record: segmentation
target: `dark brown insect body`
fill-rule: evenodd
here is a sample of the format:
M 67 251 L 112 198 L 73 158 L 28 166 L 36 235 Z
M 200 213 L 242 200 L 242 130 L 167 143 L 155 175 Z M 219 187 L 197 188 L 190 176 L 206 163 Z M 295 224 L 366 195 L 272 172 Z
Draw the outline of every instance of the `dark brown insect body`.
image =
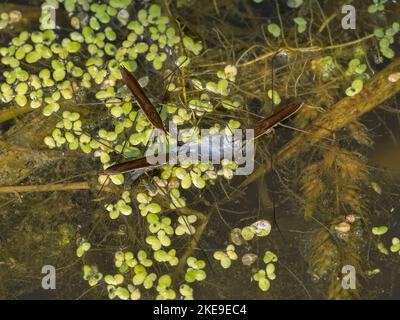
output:
M 164 125 L 160 116 L 155 107 L 148 98 L 139 83 L 136 79 L 128 70 L 121 66 L 120 70 L 123 80 L 137 101 L 140 107 L 146 116 L 153 126 L 157 128 L 166 132 Z
M 300 109 L 305 103 L 301 101 L 294 101 L 276 113 L 264 119 L 257 124 L 254 128 L 254 139 L 255 139 L 263 135 L 268 133 L 276 126 L 281 122 L 290 117 Z
M 149 168 L 154 168 L 163 164 L 167 163 L 169 158 L 167 153 L 166 156 L 161 158 L 165 159 L 165 163 L 157 163 L 159 164 L 150 163 L 148 157 L 144 157 L 116 164 L 109 167 L 104 170 L 102 174 L 107 175 L 112 175 L 126 173 L 136 170 L 141 169 Z

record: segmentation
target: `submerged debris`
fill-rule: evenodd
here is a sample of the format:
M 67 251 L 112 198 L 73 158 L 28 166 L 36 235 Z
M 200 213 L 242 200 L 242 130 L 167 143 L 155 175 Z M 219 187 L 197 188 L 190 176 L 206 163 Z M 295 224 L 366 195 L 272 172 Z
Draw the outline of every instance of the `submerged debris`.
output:
M 248 253 L 244 255 L 243 256 L 241 260 L 243 265 L 248 266 L 252 265 L 257 259 L 259 257 L 256 254 L 252 253 Z
M 397 72 L 390 74 L 388 78 L 389 81 L 392 82 L 396 82 L 400 80 L 400 72 Z
M 346 233 L 350 231 L 350 224 L 346 222 L 343 222 L 339 223 L 339 224 L 335 226 L 335 230 L 340 233 Z
M 266 236 L 271 232 L 271 227 L 272 229 L 270 222 L 266 220 L 260 220 L 255 222 L 251 225 L 256 229 L 254 230 L 256 235 L 261 237 Z
M 379 184 L 375 182 L 371 182 L 371 186 L 374 191 L 378 194 L 381 195 L 382 193 L 382 189 Z
M 243 245 L 245 241 L 241 233 L 241 229 L 239 228 L 235 228 L 231 231 L 230 236 L 231 242 L 236 245 L 239 246 Z

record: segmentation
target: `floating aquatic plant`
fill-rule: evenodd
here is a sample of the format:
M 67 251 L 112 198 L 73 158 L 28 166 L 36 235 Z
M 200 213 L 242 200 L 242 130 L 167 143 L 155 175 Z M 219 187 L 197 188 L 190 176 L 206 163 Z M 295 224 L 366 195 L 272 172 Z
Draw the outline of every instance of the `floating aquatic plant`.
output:
M 193 300 L 193 290 L 190 286 L 186 284 L 182 284 L 179 289 L 180 294 L 182 295 L 184 300 Z
M 197 217 L 194 215 L 190 215 L 188 216 L 180 216 L 178 219 L 178 221 L 179 225 L 177 226 L 175 230 L 175 234 L 179 236 L 184 234 L 193 235 L 196 231 L 195 227 L 192 225 L 197 221 Z
M 387 28 L 386 30 L 383 28 L 375 28 L 374 33 L 375 37 L 379 40 L 379 47 L 381 52 L 383 56 L 389 59 L 393 58 L 394 56 L 394 52 L 392 48 L 390 47 L 394 42 L 394 37 L 400 30 L 400 23 L 398 22 L 394 22 L 391 27 Z
M 372 14 L 373 13 L 380 12 L 385 10 L 385 6 L 384 6 L 387 1 L 388 0 L 373 0 L 373 4 L 371 4 L 368 8 L 368 12 Z
M 363 85 L 364 81 L 365 80 L 369 78 L 368 74 L 366 74 L 367 66 L 366 64 L 360 62 L 360 59 L 356 58 L 355 58 L 350 61 L 348 65 L 348 69 L 346 71 L 346 75 L 351 76 L 356 76 L 355 80 L 353 80 L 351 85 L 350 87 L 346 89 L 346 95 L 351 96 L 353 96 L 359 93 L 363 89 Z
M 146 216 L 149 213 L 157 214 L 157 213 L 161 212 L 161 208 L 159 204 L 155 202 L 152 202 L 152 197 L 151 197 L 145 193 L 139 193 L 137 196 L 137 200 L 139 204 L 139 206 L 140 212 L 142 216 Z
M 302 0 L 287 0 L 286 3 L 289 8 L 294 8 L 292 9 L 298 8 L 302 5 L 304 1 Z
M 21 21 L 22 15 L 20 11 L 16 10 L 13 10 L 9 12 L 1 12 L 0 15 L 0 30 L 3 29 L 4 29 L 11 25 L 11 26 Z
M 253 223 L 253 224 L 249 226 L 245 226 L 245 227 L 241 229 L 241 235 L 243 239 L 247 241 L 251 240 L 256 236 L 262 237 L 266 236 L 270 233 L 271 229 L 271 224 L 266 220 L 260 220 Z
M 170 287 L 172 283 L 172 278 L 168 275 L 162 275 L 158 280 L 157 290 L 158 294 L 156 298 L 156 300 L 171 300 L 175 299 L 176 295 L 176 292 L 172 289 Z
M 374 227 L 372 228 L 372 232 L 374 235 L 378 235 L 379 236 L 384 234 L 388 231 L 388 227 L 386 226 L 380 226 L 378 227 Z
M 278 92 L 274 90 L 268 90 L 268 94 L 267 92 L 268 97 L 272 100 L 275 105 L 279 105 L 281 103 L 281 99 Z
M 84 265 L 83 268 L 83 276 L 84 280 L 88 281 L 89 286 L 94 286 L 98 284 L 101 279 L 102 281 L 103 276 L 100 272 L 99 274 L 97 267 L 95 266 Z
M 79 258 L 83 256 L 85 253 L 86 252 L 90 250 L 91 246 L 91 244 L 89 242 L 82 238 L 83 239 L 80 239 L 78 247 L 76 250 L 76 254 Z
M 293 19 L 293 20 L 297 26 L 297 31 L 300 33 L 302 33 L 306 31 L 307 25 L 307 21 L 303 18 L 301 17 L 297 17 Z
M 217 260 L 219 260 L 221 267 L 225 269 L 229 268 L 231 265 L 231 261 L 233 260 L 237 260 L 238 258 L 236 251 L 235 253 L 235 249 L 234 245 L 228 245 L 225 252 L 223 251 L 218 251 L 214 252 L 213 257 Z
M 184 276 L 186 282 L 191 283 L 197 281 L 202 281 L 206 279 L 206 273 L 203 269 L 205 268 L 206 264 L 203 260 L 198 260 L 197 258 L 193 257 L 188 257 L 186 261 L 188 267 L 185 274 L 185 278 Z
M 254 274 L 253 279 L 258 282 L 258 287 L 259 285 L 260 290 L 264 291 L 268 291 L 270 287 L 270 282 L 268 278 L 267 279 L 265 270 L 262 269 L 258 271 Z
M 389 255 L 389 251 L 385 246 L 383 242 L 379 242 L 377 245 L 377 250 L 378 248 L 379 252 L 385 255 Z
M 258 285 L 261 291 L 268 291 L 270 287 L 270 281 L 274 280 L 276 277 L 275 270 L 275 266 L 274 262 L 278 261 L 277 260 L 277 256 L 273 253 L 270 251 L 266 251 L 263 260 L 266 266 L 265 269 L 261 269 L 256 272 L 253 276 L 253 279 L 258 282 Z
M 126 273 L 129 269 L 130 268 L 134 268 L 138 263 L 137 259 L 134 256 L 133 252 L 129 251 L 124 252 L 122 251 L 117 251 L 114 256 L 115 266 L 116 267 L 118 268 L 120 273 Z
M 278 37 L 281 35 L 281 29 L 277 24 L 273 23 L 272 23 L 267 26 L 267 28 L 268 32 L 272 34 L 273 36 L 277 38 Z
M 132 214 L 132 207 L 128 204 L 131 202 L 130 195 L 128 191 L 124 191 L 126 192 L 123 192 L 120 200 L 115 204 L 111 204 L 105 205 L 106 209 L 109 213 L 110 218 L 112 219 L 116 219 L 118 218 L 120 214 L 127 216 L 131 214 Z
M 390 251 L 394 253 L 399 252 L 400 254 L 400 239 L 397 237 L 393 237 L 391 243 Z
M 57 129 L 62 129 L 71 132 L 54 131 L 52 137 L 45 137 L 45 143 L 51 148 L 60 147 L 66 144 L 73 151 L 80 147 L 84 153 L 93 152 L 100 157 L 104 167 L 108 166 L 111 160 L 108 155 L 113 148 L 118 149 L 119 145 L 113 146 L 120 134 L 131 127 L 138 112 L 132 111 L 132 104 L 126 103 L 121 106 L 112 105 L 111 99 L 116 99 L 115 83 L 121 78 L 118 68 L 121 63 L 131 72 L 137 68 L 137 60 L 142 56 L 153 64 L 154 69 L 161 69 L 167 58 L 168 48 L 174 47 L 183 41 L 184 46 L 194 54 L 198 54 L 203 46 L 186 35 L 182 39 L 170 22 L 168 17 L 163 15 L 159 6 L 154 4 L 137 12 L 137 20 L 133 19 L 128 23 L 129 13 L 125 10 L 133 1 L 102 3 L 92 3 L 85 1 L 59 1 L 48 0 L 42 4 L 41 31 L 22 32 L 12 39 L 13 46 L 0 48 L 1 62 L 12 69 L 3 71 L 8 83 L 1 86 L 1 99 L 10 103 L 13 99 L 17 105 L 24 106 L 29 103 L 32 108 L 43 107 L 43 115 L 49 116 L 62 110 L 63 101 L 71 100 L 79 88 L 89 90 L 97 86 L 96 97 L 106 103 L 113 117 L 120 119 L 111 132 L 100 128 L 97 137 L 91 137 L 86 134 L 82 135 L 85 125 L 79 119 L 74 128 L 65 120 L 64 126 L 58 125 Z M 89 17 L 89 23 L 74 24 L 76 31 L 70 33 L 67 37 L 59 39 L 55 31 L 55 26 L 51 16 L 53 11 L 59 9 L 61 4 L 71 15 L 71 23 L 76 18 L 75 13 L 81 10 Z M 125 26 L 131 32 L 122 40 L 109 25 L 112 21 Z M 136 127 L 139 133 L 145 131 L 146 135 L 151 131 L 146 129 L 150 124 L 139 114 Z M 20 63 L 23 59 L 31 65 L 42 64 L 37 73 L 20 68 Z M 191 117 L 181 108 L 175 118 L 179 124 Z M 81 56 L 81 52 L 87 50 L 89 57 L 77 64 L 73 57 Z M 111 176 L 111 181 L 118 185 L 123 183 L 123 176 Z M 110 142 L 108 148 L 93 141 L 97 139 L 103 139 Z M 140 39 L 145 35 L 149 35 L 152 43 L 148 44 Z M 131 150 L 135 140 L 131 137 L 132 146 L 128 145 L 126 149 Z M 142 136 L 141 143 L 146 144 L 146 136 Z M 185 63 L 180 56 L 176 63 Z M 19 82 L 14 89 L 13 85 L 17 80 L 25 82 Z M 51 66 L 43 68 L 43 65 Z

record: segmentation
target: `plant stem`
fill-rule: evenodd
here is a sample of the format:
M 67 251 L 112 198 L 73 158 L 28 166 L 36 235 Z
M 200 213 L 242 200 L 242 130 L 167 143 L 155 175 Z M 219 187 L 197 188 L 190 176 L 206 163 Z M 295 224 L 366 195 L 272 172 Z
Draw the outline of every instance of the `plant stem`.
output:
M 351 46 L 370 39 L 375 37 L 373 33 L 368 35 L 362 38 L 340 44 L 332 45 L 324 47 L 315 46 L 295 48 L 291 47 L 284 47 L 277 50 L 282 51 L 286 50 L 291 52 L 300 53 L 306 53 L 322 51 L 329 50 L 333 50 L 343 48 L 349 46 Z M 255 63 L 266 59 L 276 54 L 276 51 L 271 51 L 261 55 L 254 59 L 244 63 L 238 65 L 239 67 L 243 67 L 251 65 Z
M 55 184 L 37 185 L 15 186 L 4 186 L 0 187 L 0 193 L 20 193 L 41 192 L 64 191 L 85 190 L 89 190 L 90 186 L 88 182 L 73 182 L 75 183 Z

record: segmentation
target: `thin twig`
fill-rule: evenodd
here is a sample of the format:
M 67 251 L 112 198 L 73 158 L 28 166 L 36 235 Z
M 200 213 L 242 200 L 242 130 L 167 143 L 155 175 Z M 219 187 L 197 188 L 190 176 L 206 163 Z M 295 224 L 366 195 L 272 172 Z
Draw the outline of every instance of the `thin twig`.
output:
M 85 190 L 89 190 L 90 186 L 88 182 L 73 182 L 75 183 L 57 184 L 36 185 L 16 186 L 4 186 L 0 187 L 0 193 L 20 193 L 41 192 L 64 191 Z
M 279 49 L 280 51 L 285 50 L 292 52 L 301 53 L 320 52 L 321 51 L 338 49 L 357 44 L 366 41 L 375 37 L 374 34 L 370 34 L 362 38 L 351 41 L 345 43 L 322 47 L 317 46 L 305 47 L 296 48 L 292 47 L 281 48 Z M 243 67 L 251 65 L 255 63 L 266 59 L 272 56 L 276 53 L 275 51 L 271 51 L 259 56 L 256 58 L 247 62 L 238 65 L 239 67 Z

